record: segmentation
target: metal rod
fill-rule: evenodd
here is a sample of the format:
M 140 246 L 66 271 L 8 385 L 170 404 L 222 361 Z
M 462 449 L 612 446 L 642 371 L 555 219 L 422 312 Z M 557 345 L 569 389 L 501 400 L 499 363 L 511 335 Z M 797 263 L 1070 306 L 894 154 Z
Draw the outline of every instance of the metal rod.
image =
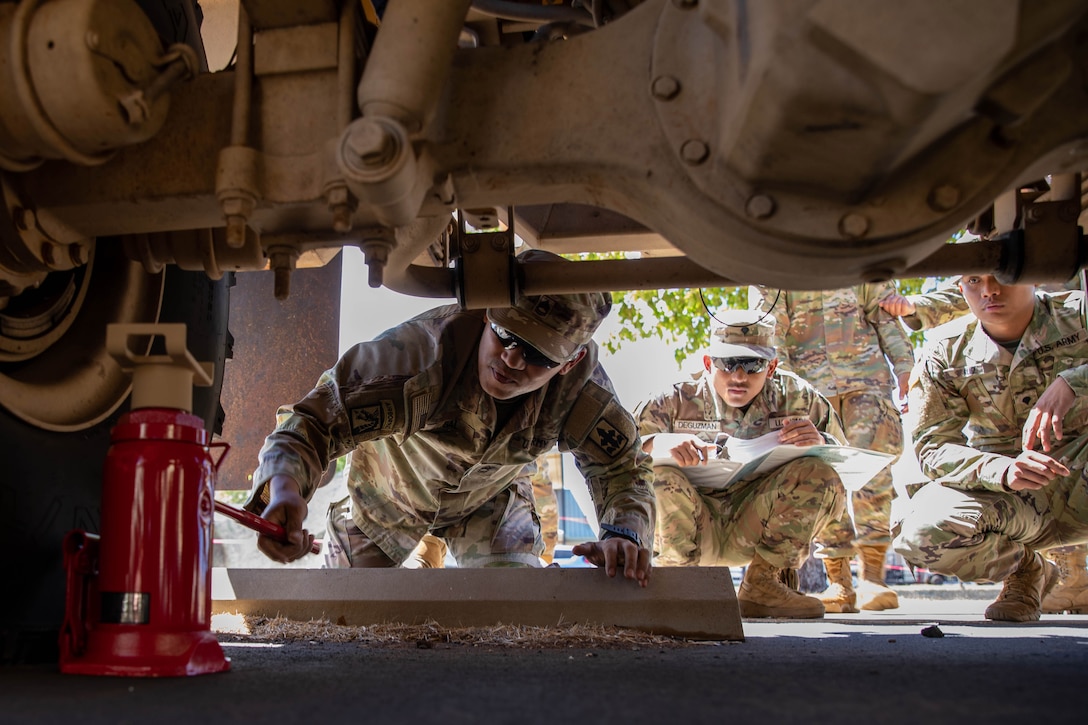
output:
M 434 110 L 450 72 L 451 63 L 471 0 L 399 0 L 388 5 L 358 88 L 358 102 L 363 116 L 385 116 L 399 120 L 411 134 L 421 130 Z
M 1002 270 L 1005 255 L 1002 243 L 998 241 L 983 241 L 958 244 L 947 244 L 941 247 L 933 254 L 896 276 L 900 278 L 951 276 L 962 274 L 993 274 Z
M 346 128 L 353 118 L 354 114 L 355 90 L 355 55 L 354 50 L 356 9 L 359 3 L 353 2 L 344 2 L 339 22 L 338 51 L 338 82 L 337 86 L 338 100 L 338 127 L 341 131 Z
M 738 282 L 718 276 L 683 257 L 666 257 L 662 258 L 631 260 L 598 260 L 574 262 L 526 262 L 518 265 L 521 282 L 519 292 L 524 295 L 559 294 L 585 292 L 606 289 L 617 291 L 676 288 L 737 286 Z
M 242 509 L 235 508 L 217 499 L 214 503 L 215 511 L 226 516 L 259 533 L 267 535 L 280 542 L 287 543 L 287 536 L 284 527 Z M 310 552 L 314 554 L 321 554 L 321 542 L 315 540 L 312 544 Z
M 251 24 L 243 3 L 239 3 L 237 46 L 237 56 L 235 66 L 235 79 L 231 132 L 231 146 L 248 146 L 253 66 L 253 36 Z

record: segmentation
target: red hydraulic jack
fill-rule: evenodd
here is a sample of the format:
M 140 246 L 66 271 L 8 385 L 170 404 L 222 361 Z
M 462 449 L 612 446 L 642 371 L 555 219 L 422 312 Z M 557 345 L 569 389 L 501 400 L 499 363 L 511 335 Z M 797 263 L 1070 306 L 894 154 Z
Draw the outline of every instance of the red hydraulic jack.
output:
M 60 634 L 60 670 L 69 674 L 161 677 L 206 674 L 229 670 L 230 662 L 211 630 L 211 555 L 214 490 L 219 460 L 213 460 L 210 449 L 227 444 L 212 444 L 200 418 L 192 414 L 192 385 L 211 385 L 213 365 L 197 363 L 186 348 L 185 325 L 130 325 L 110 325 L 107 335 L 108 351 L 133 377 L 132 406 L 113 429 L 104 469 L 100 537 L 80 530 L 69 532 L 64 543 L 67 590 L 66 616 Z M 165 338 L 166 355 L 139 355 L 128 349 L 132 336 Z

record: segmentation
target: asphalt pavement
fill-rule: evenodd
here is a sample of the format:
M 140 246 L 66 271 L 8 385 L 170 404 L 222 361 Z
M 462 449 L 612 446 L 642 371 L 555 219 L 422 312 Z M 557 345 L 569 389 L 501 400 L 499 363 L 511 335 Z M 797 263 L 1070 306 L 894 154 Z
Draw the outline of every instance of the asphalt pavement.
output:
M 683 643 L 683 647 L 625 646 L 618 648 L 526 648 L 486 642 L 470 645 L 406 642 L 378 645 L 311 640 L 288 643 L 221 631 L 218 638 L 231 660 L 230 672 L 189 678 L 149 679 L 60 675 L 54 666 L 16 666 L 0 669 L 0 723 L 265 723 L 358 721 L 364 723 L 719 723 L 724 722 L 833 723 L 1084 723 L 1088 717 L 1088 615 L 1046 615 L 1038 622 L 1018 625 L 986 622 L 981 613 L 998 588 L 948 585 L 941 587 L 900 587 L 902 607 L 891 612 L 834 615 L 818 621 L 744 620 L 744 643 Z

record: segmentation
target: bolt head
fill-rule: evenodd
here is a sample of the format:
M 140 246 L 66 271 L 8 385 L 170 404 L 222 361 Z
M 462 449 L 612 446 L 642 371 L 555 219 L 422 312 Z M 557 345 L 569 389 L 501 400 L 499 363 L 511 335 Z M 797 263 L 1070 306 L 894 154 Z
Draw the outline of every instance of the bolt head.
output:
M 930 207 L 936 211 L 949 211 L 956 207 L 959 203 L 961 198 L 961 192 L 956 186 L 949 184 L 941 184 L 932 189 L 927 200 Z
M 860 214 L 852 213 L 844 215 L 839 223 L 839 231 L 845 237 L 855 239 L 864 237 L 868 233 L 870 223 L 867 217 Z
M 705 142 L 695 139 L 690 139 L 684 142 L 680 150 L 680 154 L 683 161 L 690 165 L 697 165 L 706 161 L 709 156 L 710 151 L 708 146 Z
M 347 204 L 332 205 L 331 209 L 333 216 L 333 228 L 335 232 L 340 233 L 350 232 L 353 226 L 352 211 L 351 207 Z
M 342 185 L 337 185 L 330 188 L 326 195 L 326 200 L 330 208 L 340 205 L 347 205 L 349 202 L 349 192 L 346 186 Z
M 86 264 L 89 258 L 89 248 L 85 244 L 79 243 L 73 243 L 68 245 L 68 251 L 69 257 L 74 266 L 82 266 Z
M 239 217 L 244 223 L 252 213 L 254 206 L 253 200 L 240 196 L 229 196 L 221 199 L 221 208 L 225 217 L 229 220 L 233 217 Z
M 350 125 L 344 139 L 344 150 L 348 153 L 353 155 L 365 166 L 382 166 L 390 162 L 395 156 L 397 148 L 397 143 L 391 132 L 384 128 L 380 124 L 364 119 L 360 119 Z
M 663 75 L 654 79 L 651 86 L 652 95 L 659 100 L 670 100 L 676 97 L 681 89 L 681 84 L 677 79 L 671 76 Z
M 776 204 L 773 198 L 767 195 L 761 194 L 757 194 L 750 197 L 747 202 L 745 208 L 746 214 L 750 217 L 756 219 L 762 219 L 767 218 L 773 215 L 776 209 Z

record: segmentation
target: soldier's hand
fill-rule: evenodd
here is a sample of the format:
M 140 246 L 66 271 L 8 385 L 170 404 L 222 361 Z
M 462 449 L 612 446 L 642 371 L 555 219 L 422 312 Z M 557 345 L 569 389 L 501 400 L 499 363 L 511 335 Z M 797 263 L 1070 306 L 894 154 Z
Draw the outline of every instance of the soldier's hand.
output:
M 668 453 L 681 467 L 705 464 L 708 459 L 713 456 L 712 451 L 716 452 L 716 446 L 703 441 L 696 436 L 689 434 L 659 434 L 654 437 L 652 451 L 665 449 Z
M 1070 475 L 1070 470 L 1063 463 L 1042 452 L 1030 450 L 1025 450 L 1015 459 L 1005 475 L 1005 485 L 1013 491 L 1024 490 L 1034 490 L 1042 488 L 1058 477 Z
M 1058 377 L 1046 389 L 1030 412 L 1022 433 L 1022 445 L 1024 449 L 1034 449 L 1038 442 L 1044 451 L 1048 453 L 1063 436 L 1063 418 L 1075 401 L 1076 394 L 1063 378 Z
M 257 543 L 258 549 L 269 558 L 280 563 L 286 563 L 299 559 L 309 553 L 315 537 L 302 527 L 308 509 L 306 501 L 301 495 L 299 486 L 292 478 L 280 475 L 274 477 L 269 481 L 270 501 L 262 514 L 263 518 L 284 527 L 287 538 L 287 542 L 279 541 L 265 534 L 259 534 Z
M 826 442 L 812 421 L 808 419 L 790 421 L 781 428 L 778 434 L 778 439 L 781 444 L 787 445 L 808 446 L 819 445 Z
M 640 587 L 646 587 L 650 578 L 651 562 L 651 552 L 647 549 L 638 547 L 633 541 L 619 537 L 613 537 L 602 541 L 582 543 L 572 547 L 572 554 L 584 557 L 591 563 L 598 567 L 603 567 L 609 577 L 615 577 L 618 566 L 623 565 L 624 578 L 637 581 Z
M 893 293 L 879 302 L 881 308 L 890 314 L 897 317 L 913 315 L 916 310 L 916 306 L 906 297 L 897 293 Z

